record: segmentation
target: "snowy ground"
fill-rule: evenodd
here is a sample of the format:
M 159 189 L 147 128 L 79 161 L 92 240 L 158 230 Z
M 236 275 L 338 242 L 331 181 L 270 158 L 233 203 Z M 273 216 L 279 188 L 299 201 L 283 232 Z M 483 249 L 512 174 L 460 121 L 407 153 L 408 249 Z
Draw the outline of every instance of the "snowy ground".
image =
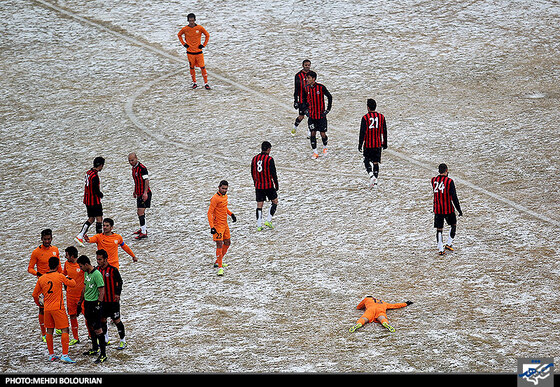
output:
M 517 357 L 558 357 L 560 322 L 557 300 L 560 205 L 559 160 L 560 8 L 557 1 L 380 2 L 357 1 L 181 2 L 4 0 L 0 4 L 2 20 L 0 192 L 3 306 L 0 320 L 1 368 L 3 372 L 308 372 L 516 372 Z M 98 368 L 80 354 L 87 347 L 82 324 L 82 344 L 70 350 L 76 366 L 47 363 L 31 293 L 36 280 L 25 270 L 42 228 L 53 228 L 54 242 L 62 252 L 71 243 L 86 215 L 82 203 L 83 175 L 98 154 L 108 161 L 101 175 L 105 212 L 141 260 L 136 264 L 122 251 L 121 269 L 125 282 L 122 309 L 129 347 L 122 353 L 109 348 L 109 361 Z M 306 57 L 335 98 L 329 118 L 329 154 L 315 162 L 303 129 L 294 139 L 288 134 L 297 113 L 291 106 L 293 77 Z M 448 163 L 466 216 L 459 218 L 455 252 L 440 259 L 436 254 L 429 181 L 442 161 Z M 263 140 L 270 140 L 280 175 L 280 201 L 274 230 L 254 231 L 254 195 L 248 166 Z M 375 98 L 389 125 L 389 148 L 383 155 L 379 190 L 369 190 L 357 146 L 359 123 L 368 97 Z M 230 181 L 229 204 L 239 221 L 232 225 L 232 245 L 226 260 L 230 265 L 221 279 L 212 267 L 214 248 L 206 221 L 207 204 L 222 178 Z M 213 90 L 191 90 L 186 60 L 175 36 L 192 10 L 211 35 L 205 56 Z M 132 150 L 149 169 L 154 192 L 153 207 L 147 213 L 150 239 L 137 242 L 130 235 L 137 228 L 128 155 Z M 354 308 L 366 293 L 392 302 L 415 301 L 410 307 L 388 313 L 397 331 L 392 335 L 374 323 L 351 335 L 347 330 L 361 314 Z M 92 257 L 93 246 L 79 250 Z

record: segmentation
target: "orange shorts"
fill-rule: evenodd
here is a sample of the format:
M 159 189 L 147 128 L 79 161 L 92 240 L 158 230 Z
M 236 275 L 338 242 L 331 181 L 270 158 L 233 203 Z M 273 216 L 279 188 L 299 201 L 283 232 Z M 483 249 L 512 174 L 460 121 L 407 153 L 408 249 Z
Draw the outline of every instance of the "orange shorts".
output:
M 68 315 L 76 315 L 77 313 L 77 306 L 79 302 L 80 298 L 80 296 L 73 297 L 68 295 L 68 292 L 67 294 L 67 307 Z
M 62 309 L 58 310 L 45 310 L 44 315 L 44 324 L 46 328 L 50 328 L 63 329 L 69 327 L 68 318 L 65 310 Z
M 221 241 L 226 240 L 231 238 L 229 227 L 227 223 L 225 225 L 221 225 L 215 226 L 216 231 L 217 231 L 213 236 L 213 240 L 216 241 Z
M 378 318 L 382 316 L 386 318 L 384 319 L 387 319 L 387 317 L 386 313 L 381 312 L 375 313 L 375 311 L 366 311 L 360 318 L 360 319 L 363 318 L 367 319 L 370 323 L 376 321 L 374 322 L 379 322 L 378 319 Z
M 203 68 L 201 67 L 205 67 L 204 56 L 203 52 L 199 54 L 187 54 L 187 57 L 191 68 L 198 67 Z

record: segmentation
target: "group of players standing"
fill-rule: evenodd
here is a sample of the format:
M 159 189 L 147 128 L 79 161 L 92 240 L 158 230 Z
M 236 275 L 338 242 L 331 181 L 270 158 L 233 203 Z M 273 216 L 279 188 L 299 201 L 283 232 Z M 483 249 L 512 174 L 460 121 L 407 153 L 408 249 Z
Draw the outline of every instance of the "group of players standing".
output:
M 327 115 L 332 107 L 332 96 L 325 86 L 316 82 L 317 74 L 311 70 L 311 61 L 306 59 L 302 63 L 302 68 L 295 76 L 294 99 L 294 108 L 298 110 L 299 114 L 291 131 L 292 135 L 296 134 L 298 126 L 307 115 L 308 119 L 308 137 L 310 141 L 314 159 L 318 158 L 316 131 L 320 132 L 323 143 L 323 153 L 327 154 Z M 438 166 L 439 175 L 432 178 L 431 182 L 434 194 L 433 203 L 434 221 L 439 255 L 444 255 L 446 250 L 453 251 L 453 242 L 456 232 L 457 219 L 455 209 L 461 217 L 462 212 L 456 191 L 454 181 L 448 176 L 449 172 L 447 165 L 443 163 Z M 359 132 L 358 150 L 363 156 L 363 163 L 370 179 L 370 187 L 376 187 L 378 183 L 379 171 L 382 149 L 387 149 L 387 126 L 385 116 L 376 111 L 377 105 L 376 100 L 369 98 L 366 102 L 367 113 L 362 117 Z M 450 226 L 450 230 L 447 242 L 443 244 L 443 229 L 445 221 Z M 325 96 L 328 101 L 325 109 Z
M 93 167 L 85 173 L 83 203 L 85 204 L 88 218 L 83 224 L 80 232 L 74 239 L 80 247 L 85 247 L 84 242 L 97 244 L 96 265 L 85 255 L 79 255 L 78 250 L 75 246 L 68 246 L 65 250 L 65 263 L 61 267 L 59 249 L 52 244 L 52 229 L 44 229 L 41 233 L 41 245 L 32 252 L 27 271 L 38 278 L 33 293 L 33 298 L 39 309 L 39 322 L 43 341 L 47 344 L 49 361 L 59 360 L 66 363 L 76 363 L 68 356 L 69 346 L 80 343 L 78 316 L 83 313 L 92 347 L 83 354 L 90 356 L 97 355 L 95 363 L 102 363 L 107 359 L 106 348 L 108 343 L 107 318 L 111 319 L 117 329 L 120 340 L 117 350 L 122 350 L 126 348 L 125 328 L 120 315 L 120 298 L 123 285 L 123 281 L 119 268 L 118 247 L 122 248 L 136 263 L 137 257 L 119 234 L 113 232 L 114 220 L 103 216 L 102 197 L 99 175 L 105 164 L 104 157 L 96 157 L 93 162 Z M 140 224 L 136 239 L 147 238 L 145 212 L 151 205 L 151 193 L 147 168 L 139 162 L 135 153 L 130 153 L 127 158 L 131 166 L 134 185 L 133 195 L 137 201 L 137 212 Z M 56 329 L 61 335 L 62 354 L 59 358 L 54 353 L 53 335 Z M 86 233 L 95 220 L 96 234 L 89 238 Z M 64 304 L 63 289 L 66 289 L 66 310 Z M 70 340 L 70 328 L 72 335 Z
M 327 155 L 328 138 L 327 133 L 328 125 L 326 117 L 332 107 L 332 95 L 324 85 L 316 82 L 317 74 L 311 70 L 311 60 L 303 60 L 301 69 L 295 76 L 294 99 L 294 108 L 299 111 L 291 133 L 295 135 L 298 127 L 306 116 L 308 120 L 308 135 L 313 153 L 312 157 L 316 160 L 319 156 L 316 133 L 320 133 L 323 145 L 322 154 Z M 448 177 L 448 167 L 443 163 L 439 167 L 439 175 L 431 179 L 434 195 L 433 207 L 434 213 L 434 226 L 437 230 L 438 254 L 443 255 L 446 250 L 453 251 L 452 243 L 456 232 L 456 221 L 455 208 L 462 215 L 453 180 Z M 376 111 L 376 100 L 369 98 L 366 102 L 367 112 L 361 119 L 359 135 L 358 149 L 363 155 L 363 163 L 370 180 L 370 187 L 377 187 L 382 149 L 387 149 L 387 125 L 384 115 Z M 272 146 L 267 140 L 261 144 L 261 152 L 252 158 L 251 171 L 255 190 L 257 230 L 263 230 L 263 204 L 267 199 L 271 201 L 269 213 L 264 225 L 273 229 L 271 221 L 278 207 L 278 180 L 274 160 L 270 155 Z M 208 216 L 211 233 L 216 244 L 216 258 L 215 265 L 220 276 L 224 274 L 223 258 L 231 243 L 231 236 L 227 220 L 228 214 L 235 223 L 236 217 L 227 207 L 228 200 L 227 193 L 229 184 L 225 179 L 219 183 L 218 192 L 211 198 Z M 446 245 L 443 244 L 443 230 L 444 222 L 451 226 Z M 325 97 L 328 101 L 325 107 Z
M 99 354 L 95 362 L 100 363 L 106 360 L 107 317 L 111 317 L 117 328 L 120 338 L 119 349 L 124 349 L 126 345 L 124 325 L 120 319 L 120 297 L 123 281 L 119 271 L 118 254 L 119 245 L 137 262 L 136 257 L 120 236 L 112 231 L 114 223 L 111 218 L 103 218 L 102 197 L 98 173 L 103 169 L 105 161 L 101 156 L 94 159 L 93 167 L 86 174 L 84 197 L 88 218 L 74 240 L 83 248 L 84 242 L 97 243 L 96 260 L 98 266 L 94 266 L 86 255 L 78 255 L 77 247 L 70 246 L 65 249 L 66 261 L 62 269 L 58 248 L 52 245 L 52 230 L 44 229 L 41 234 L 42 244 L 33 251 L 28 267 L 29 272 L 38 277 L 32 296 L 39 307 L 39 319 L 43 340 L 48 344 L 49 360 L 75 363 L 68 355 L 68 347 L 79 342 L 77 317 L 83 311 L 92 346 L 85 354 L 92 355 Z M 328 138 L 327 133 L 328 125 L 326 117 L 332 107 L 332 95 L 324 85 L 317 82 L 317 74 L 311 70 L 311 60 L 303 60 L 301 69 L 295 76 L 294 107 L 299 113 L 290 132 L 295 136 L 298 126 L 307 115 L 308 135 L 314 160 L 320 157 L 317 148 L 317 131 L 320 135 L 323 145 L 322 154 L 327 155 Z M 278 180 L 274 160 L 270 155 L 272 145 L 267 140 L 261 143 L 261 152 L 251 160 L 251 172 L 255 189 L 257 231 L 263 230 L 263 226 L 273 229 L 272 218 L 278 207 Z M 434 223 L 437 233 L 438 252 L 442 256 L 446 250 L 453 251 L 452 243 L 456 232 L 456 221 L 455 208 L 462 215 L 453 180 L 449 178 L 447 165 L 441 163 L 439 167 L 439 175 L 432 178 Z M 363 155 L 363 162 L 372 187 L 377 186 L 382 149 L 387 149 L 387 125 L 384 115 L 376 111 L 376 100 L 367 99 L 367 112 L 361 119 L 358 148 Z M 211 200 L 207 215 L 211 233 L 216 244 L 216 259 L 214 265 L 218 270 L 218 275 L 223 276 L 226 265 L 222 260 L 232 242 L 227 219 L 229 215 L 234 223 L 237 217 L 229 210 L 227 193 L 229 184 L 226 180 L 222 180 Z M 205 29 L 195 23 L 195 14 L 189 14 L 187 18 L 189 22 L 178 34 L 179 40 L 186 48 L 194 88 L 197 88 L 195 68 L 200 66 L 206 89 L 210 90 L 202 50 L 208 43 L 209 35 Z M 135 185 L 133 196 L 137 199 L 137 210 L 140 226 L 135 239 L 148 238 L 144 211 L 150 207 L 152 193 L 149 183 L 147 168 L 139 162 L 135 154 L 131 153 L 128 157 Z M 62 357 L 54 355 L 53 334 L 56 329 L 61 331 Z M 443 230 L 444 222 L 451 226 L 447 242 L 443 244 Z M 263 206 L 266 199 L 271 202 L 267 218 L 263 223 Z M 95 221 L 96 235 L 90 238 L 86 234 L 89 228 Z M 63 288 L 67 288 L 66 297 L 68 315 L 64 309 Z M 69 338 L 69 325 L 74 339 Z M 201 43 L 201 35 L 205 35 L 205 42 Z

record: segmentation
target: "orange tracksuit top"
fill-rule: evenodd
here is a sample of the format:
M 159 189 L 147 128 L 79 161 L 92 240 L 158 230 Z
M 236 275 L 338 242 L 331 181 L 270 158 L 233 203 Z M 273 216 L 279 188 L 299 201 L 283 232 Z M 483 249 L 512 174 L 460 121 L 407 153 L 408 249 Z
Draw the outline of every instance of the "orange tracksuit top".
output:
M 228 208 L 228 198 L 227 194 L 222 195 L 218 192 L 211 198 L 208 213 L 208 221 L 211 228 L 218 228 L 223 227 L 227 225 L 227 216 L 233 214 Z
M 209 40 L 209 33 L 205 29 L 205 28 L 199 25 L 195 25 L 193 28 L 187 25 L 180 30 L 178 34 L 178 37 L 182 45 L 186 44 L 188 45 L 187 50 L 188 53 L 196 54 L 201 52 L 199 46 L 201 43 L 201 38 L 203 34 L 205 37 L 205 41 L 203 44 L 204 48 L 208 44 Z
M 362 317 L 367 318 L 371 322 L 376 321 L 378 317 L 382 315 L 386 317 L 386 309 L 396 309 L 408 306 L 406 303 L 397 303 L 393 304 L 387 303 L 381 300 L 368 296 L 363 299 L 356 307 L 358 309 L 366 309 L 366 310 Z

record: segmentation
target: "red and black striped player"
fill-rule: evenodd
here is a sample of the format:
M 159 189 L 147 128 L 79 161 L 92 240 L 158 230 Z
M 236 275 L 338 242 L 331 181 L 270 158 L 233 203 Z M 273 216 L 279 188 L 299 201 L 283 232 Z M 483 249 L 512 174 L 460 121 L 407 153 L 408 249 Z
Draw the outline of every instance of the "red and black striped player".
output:
M 83 202 L 86 207 L 88 219 L 84 223 L 80 232 L 74 239 L 81 247 L 84 247 L 83 240 L 84 235 L 88 230 L 95 220 L 96 226 L 96 233 L 101 233 L 102 231 L 103 210 L 101 200 L 103 198 L 103 194 L 100 189 L 100 181 L 98 173 L 103 169 L 106 160 L 102 157 L 96 157 L 93 162 L 93 168 L 86 172 L 85 179 L 85 184 Z
M 264 201 L 268 198 L 271 202 L 271 206 L 266 220 L 263 224 L 269 228 L 273 228 L 271 221 L 277 209 L 278 201 L 277 189 L 278 191 L 278 179 L 274 159 L 270 156 L 271 146 L 271 142 L 265 141 L 261 145 L 261 152 L 253 157 L 251 164 L 251 172 L 254 183 L 257 206 L 256 212 L 257 224 L 257 230 L 260 231 L 263 229 L 262 224 L 262 212 Z
M 323 144 L 323 154 L 327 153 L 328 136 L 327 135 L 327 115 L 330 111 L 332 107 L 332 96 L 324 85 L 316 82 L 317 74 L 313 71 L 310 70 L 306 76 L 307 85 L 305 89 L 305 93 L 304 98 L 308 112 L 308 125 L 310 133 L 310 141 L 314 159 L 318 158 L 316 133 L 319 132 L 321 136 Z M 328 101 L 326 109 L 325 108 L 325 96 Z
M 121 350 L 126 347 L 125 330 L 124 324 L 121 320 L 120 307 L 120 299 L 122 290 L 123 282 L 122 278 L 118 269 L 108 263 L 108 254 L 105 249 L 96 250 L 97 268 L 103 277 L 105 288 L 104 296 L 101 309 L 102 313 L 101 322 L 104 335 L 107 335 L 107 318 L 110 317 L 115 325 L 117 329 L 120 338 L 120 342 L 117 349 Z
M 311 64 L 310 60 L 307 59 L 302 62 L 302 69 L 295 75 L 294 88 L 294 108 L 299 111 L 299 114 L 295 121 L 294 126 L 291 132 L 292 136 L 296 134 L 297 128 L 306 115 L 306 106 L 304 101 L 304 97 L 306 82 L 306 75 L 310 70 Z M 310 134 L 308 131 L 308 138 Z
M 138 161 L 138 156 L 134 153 L 130 153 L 128 156 L 129 163 L 132 167 L 132 175 L 134 182 L 134 186 L 133 197 L 136 198 L 137 204 L 137 211 L 140 227 L 140 229 L 134 233 L 137 234 L 136 239 L 140 239 L 147 238 L 147 230 L 145 214 L 146 209 L 151 207 L 152 191 L 151 191 L 147 168 L 143 164 Z
M 456 228 L 457 220 L 455 210 L 456 209 L 459 215 L 462 216 L 462 212 L 456 191 L 454 181 L 448 177 L 448 166 L 443 163 L 438 166 L 439 175 L 432 178 L 431 181 L 434 194 L 433 208 L 434 216 L 434 226 L 437 231 L 436 235 L 439 254 L 443 255 L 446 250 L 453 251 L 452 243 L 456 233 Z M 443 233 L 444 221 L 451 227 L 447 243 L 444 247 L 443 240 Z
M 368 113 L 363 116 L 361 122 L 359 138 L 358 150 L 363 153 L 363 160 L 366 171 L 370 178 L 370 186 L 377 186 L 382 149 L 387 149 L 387 132 L 386 121 L 384 115 L 376 111 L 376 101 L 373 99 L 367 99 L 367 109 Z

